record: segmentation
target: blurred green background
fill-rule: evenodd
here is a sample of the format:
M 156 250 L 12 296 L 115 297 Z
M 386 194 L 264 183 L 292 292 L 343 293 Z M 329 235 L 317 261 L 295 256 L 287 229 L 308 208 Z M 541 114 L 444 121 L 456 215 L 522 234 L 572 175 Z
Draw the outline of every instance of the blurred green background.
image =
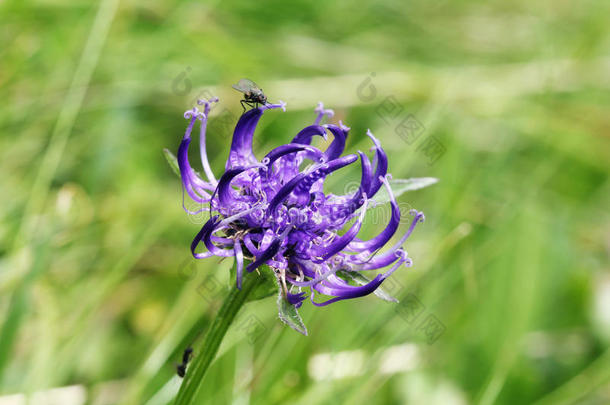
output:
M 302 313 L 311 335 L 305 338 L 279 323 L 273 298 L 249 304 L 243 311 L 244 323 L 235 324 L 208 376 L 207 389 L 200 404 L 435 404 L 610 403 L 610 277 L 608 259 L 610 239 L 610 92 L 609 1 L 376 1 L 370 2 L 272 1 L 150 2 L 61 0 L 13 1 L 0 2 L 0 187 L 2 194 L 0 229 L 0 404 L 63 404 L 167 404 L 180 385 L 174 370 L 183 350 L 208 326 L 228 285 L 229 261 L 191 259 L 188 247 L 200 226 L 182 212 L 180 183 L 163 158 L 162 147 L 176 150 L 186 125 L 182 115 L 198 96 L 220 96 L 208 130 L 208 150 L 217 176 L 222 172 L 234 123 L 241 112 L 238 93 L 229 86 L 244 76 L 255 80 L 272 100 L 286 100 L 289 110 L 266 112 L 257 131 L 257 153 L 286 142 L 314 118 L 313 108 L 320 100 L 352 129 L 346 151 L 369 150 L 366 128 L 371 128 L 388 152 L 393 178 L 433 176 L 441 179 L 436 186 L 402 195 L 400 201 L 425 212 L 427 219 L 405 246 L 416 265 L 395 273 L 392 292 L 404 301 L 416 297 L 424 312 L 415 321 L 373 296 L 320 308 L 305 304 Z M 418 141 L 408 145 L 395 131 L 396 123 L 410 115 L 425 128 Z M 445 328 L 432 343 L 419 322 L 431 315 Z M 331 177 L 335 190 L 360 177 L 357 167 Z M 418 145 L 433 138 L 445 152 L 434 162 Z M 403 108 L 395 122 L 380 113 L 388 96 Z M 369 220 L 363 235 L 372 235 L 385 225 Z M 256 322 L 255 333 L 246 326 L 249 318 Z

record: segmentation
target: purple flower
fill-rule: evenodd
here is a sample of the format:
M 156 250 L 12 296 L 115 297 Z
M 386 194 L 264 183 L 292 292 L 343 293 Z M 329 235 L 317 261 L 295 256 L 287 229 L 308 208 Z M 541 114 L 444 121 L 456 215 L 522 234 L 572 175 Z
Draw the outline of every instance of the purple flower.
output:
M 252 143 L 257 123 L 265 111 L 280 108 L 285 109 L 285 103 L 269 104 L 244 112 L 236 126 L 224 173 L 218 180 L 213 174 L 207 159 L 205 141 L 206 126 L 211 105 L 216 99 L 200 100 L 203 111 L 194 108 L 184 114 L 190 122 L 178 151 L 178 161 L 183 187 L 189 198 L 202 205 L 200 211 L 187 211 L 190 215 L 209 211 L 210 216 L 190 245 L 194 258 L 221 257 L 236 257 L 236 284 L 240 289 L 244 271 L 251 272 L 264 265 L 272 268 L 286 302 L 298 308 L 308 296 L 314 305 L 323 306 L 337 301 L 365 296 L 373 292 L 401 265 L 411 266 L 412 262 L 402 247 L 418 223 L 424 220 L 423 213 L 412 210 L 413 219 L 406 233 L 390 247 L 383 249 L 398 230 L 401 213 L 389 184 L 387 156 L 378 141 L 369 130 L 366 134 L 372 142 L 373 161 L 364 153 L 342 155 L 350 128 L 344 125 L 320 124 L 324 116 L 333 116 L 332 110 L 325 110 L 321 102 L 315 110 L 318 115 L 313 124 L 305 127 L 288 143 L 272 150 L 259 160 L 253 154 Z M 372 198 L 382 186 L 389 194 L 392 214 L 385 229 L 372 239 L 364 240 L 357 238 L 367 210 L 373 203 Z M 326 194 L 323 189 L 324 179 L 332 173 L 359 160 L 361 168 L 360 185 L 355 192 L 344 195 Z M 188 152 L 192 131 L 196 121 L 200 121 L 200 148 L 204 179 L 189 164 Z M 314 136 L 326 138 L 329 131 L 333 140 L 324 152 L 310 144 Z M 383 268 L 389 268 L 368 281 L 362 273 Z M 359 285 L 353 285 L 354 280 L 360 281 Z

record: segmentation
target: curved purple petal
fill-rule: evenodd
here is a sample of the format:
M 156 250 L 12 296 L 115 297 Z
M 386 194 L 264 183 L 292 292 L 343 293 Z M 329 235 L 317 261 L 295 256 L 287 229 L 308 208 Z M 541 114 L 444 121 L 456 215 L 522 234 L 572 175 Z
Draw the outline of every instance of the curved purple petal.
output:
M 270 246 L 258 256 L 256 257 L 255 261 L 249 264 L 245 269 L 249 272 L 255 271 L 254 270 L 264 264 L 272 258 L 277 254 L 281 246 L 282 240 L 278 238 L 272 242 Z
M 256 165 L 253 165 L 245 167 L 238 167 L 226 171 L 218 182 L 217 190 L 216 195 L 217 193 L 220 204 L 225 206 L 229 206 L 235 202 L 236 200 L 241 199 L 239 195 L 235 194 L 231 187 L 231 182 L 235 177 L 248 170 L 259 167 L 257 163 Z
M 177 158 L 183 186 L 189 196 L 195 201 L 201 203 L 206 203 L 210 201 L 210 195 L 205 192 L 204 189 L 210 189 L 211 185 L 198 177 L 190 165 L 188 157 L 188 151 L 191 140 L 191 132 L 194 124 L 197 119 L 197 116 L 193 116 L 178 149 Z
M 345 144 L 348 132 L 342 128 L 338 126 L 329 124 L 325 126 L 334 136 L 334 140 L 325 152 L 328 160 L 332 160 L 338 158 L 343 152 L 345 148 Z
M 311 142 L 314 136 L 319 136 L 326 137 L 326 131 L 324 127 L 320 125 L 310 125 L 301 130 L 292 140 L 291 143 L 301 144 L 305 144 L 309 145 Z
M 354 238 L 360 230 L 366 211 L 366 207 L 364 208 L 357 220 L 344 235 L 335 239 L 332 243 L 323 247 L 314 247 L 312 251 L 314 259 L 312 260 L 315 262 L 321 262 L 333 256 L 345 248 Z
M 379 142 L 373 135 L 371 131 L 367 129 L 367 134 L 372 140 L 374 144 L 376 166 L 375 172 L 371 186 L 367 195 L 371 197 L 378 191 L 382 184 L 382 182 L 378 179 L 381 177 L 385 177 L 387 173 L 388 163 L 387 156 L 384 151 Z
M 299 204 L 304 204 L 310 200 L 310 190 L 313 184 L 331 173 L 344 167 L 358 160 L 356 155 L 346 155 L 346 156 L 336 159 L 324 164 L 320 165 L 320 167 L 309 174 L 303 179 L 299 183 L 293 192 L 297 198 Z
M 386 179 L 382 179 L 383 184 L 385 185 L 390 198 L 392 211 L 389 223 L 383 231 L 373 238 L 367 241 L 354 241 L 349 244 L 349 248 L 355 251 L 362 251 L 366 250 L 373 251 L 378 249 L 385 245 L 393 236 L 399 227 L 401 214 L 397 203 L 390 186 Z
M 210 251 L 202 253 L 194 253 L 199 243 L 203 240 L 204 236 L 210 233 L 216 224 L 217 216 L 214 216 L 209 220 L 205 223 L 194 239 L 191 244 L 191 251 L 193 256 L 198 259 L 205 258 L 209 257 L 214 255 L 214 253 Z
M 254 132 L 263 112 L 262 108 L 255 108 L 248 111 L 241 116 L 235 128 L 230 151 L 226 166 L 226 170 L 241 166 L 245 166 L 254 164 L 257 162 L 252 149 L 252 143 Z

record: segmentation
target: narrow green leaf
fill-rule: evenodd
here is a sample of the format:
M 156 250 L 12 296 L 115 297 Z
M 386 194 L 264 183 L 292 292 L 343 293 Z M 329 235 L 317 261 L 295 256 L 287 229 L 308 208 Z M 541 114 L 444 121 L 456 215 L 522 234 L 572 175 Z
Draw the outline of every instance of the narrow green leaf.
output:
M 175 174 L 180 177 L 180 172 L 178 162 L 176 157 L 169 149 L 165 148 L 164 147 L 163 152 L 165 157 L 169 165 L 172 169 Z
M 353 272 L 341 270 L 337 272 L 337 274 L 347 279 L 351 279 L 358 284 L 363 285 L 367 284 L 372 281 L 358 272 Z M 381 288 L 382 287 L 378 287 L 374 292 L 375 295 L 384 300 L 390 302 L 398 303 L 399 301 Z
M 283 295 L 283 291 L 281 286 L 278 286 L 279 290 L 277 301 L 278 307 L 278 313 L 279 317 L 282 321 L 293 329 L 302 334 L 306 336 L 308 335 L 307 329 L 302 320 L 300 316 L 296 307 L 287 302 Z
M 422 178 L 398 179 L 389 180 L 389 183 L 393 193 L 396 198 L 406 192 L 425 188 L 438 182 L 438 178 L 428 177 L 424 177 Z M 385 187 L 381 187 L 377 193 L 371 199 L 380 204 L 390 202 L 390 198 Z

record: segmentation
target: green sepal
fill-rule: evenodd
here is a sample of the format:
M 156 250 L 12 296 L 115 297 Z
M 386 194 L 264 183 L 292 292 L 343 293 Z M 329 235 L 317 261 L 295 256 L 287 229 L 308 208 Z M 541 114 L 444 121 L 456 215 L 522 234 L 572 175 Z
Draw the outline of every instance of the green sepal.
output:
M 278 290 L 277 304 L 278 306 L 278 315 L 281 321 L 296 331 L 304 335 L 304 336 L 308 336 L 307 329 L 300 316 L 296 307 L 288 302 L 284 296 L 282 287 L 278 281 L 276 289 Z
M 165 148 L 164 147 L 163 152 L 165 157 L 169 165 L 174 173 L 179 177 L 180 177 L 180 171 L 178 162 L 176 157 L 169 149 Z
M 277 292 L 277 287 L 276 278 L 272 269 L 269 266 L 263 265 L 256 269 L 251 276 L 262 278 L 261 282 L 258 283 L 252 292 L 248 296 L 247 302 L 263 299 L 273 295 Z M 234 286 L 236 282 L 236 267 L 234 264 L 230 271 L 230 281 Z M 245 268 L 249 262 L 245 261 L 244 264 L 244 273 L 246 272 Z

